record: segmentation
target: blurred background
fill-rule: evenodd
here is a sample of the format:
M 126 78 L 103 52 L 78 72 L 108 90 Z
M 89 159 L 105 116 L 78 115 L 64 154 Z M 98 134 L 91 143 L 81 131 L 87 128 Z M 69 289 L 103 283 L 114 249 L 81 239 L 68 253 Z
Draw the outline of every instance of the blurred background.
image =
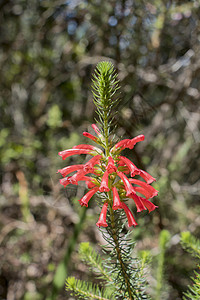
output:
M 163 228 L 171 232 L 165 259 L 164 280 L 162 287 L 162 299 L 182 299 L 182 294 L 187 288 L 196 263 L 181 247 L 179 241 L 180 232 L 188 230 L 199 238 L 200 212 L 199 202 L 200 186 L 199 176 L 200 162 L 199 158 L 200 126 L 200 1 L 136 0 L 90 0 L 86 1 L 72 0 L 0 0 L 0 113 L 0 177 L 1 181 L 0 208 L 0 299 L 14 300 L 75 299 L 64 291 L 63 280 L 67 274 L 83 279 L 93 279 L 92 275 L 79 260 L 77 253 L 79 242 L 88 241 L 98 250 L 103 242 L 95 224 L 98 218 L 99 210 L 93 199 L 87 211 L 79 207 L 78 199 L 84 195 L 85 187 L 68 186 L 65 190 L 59 183 L 60 174 L 56 174 L 57 170 L 71 164 L 83 162 L 88 158 L 74 156 L 63 162 L 57 153 L 76 144 L 86 142 L 81 132 L 88 131 L 92 133 L 91 126 L 96 116 L 91 93 L 91 77 L 97 62 L 108 59 L 116 66 L 121 84 L 117 135 L 130 138 L 143 133 L 147 138 L 127 154 L 137 166 L 149 172 L 158 181 L 152 185 L 159 190 L 159 196 L 152 201 L 160 208 L 151 213 L 134 213 L 139 226 L 132 230 L 133 239 L 137 241 L 136 252 L 147 249 L 151 253 L 152 261 L 148 271 L 149 290 L 154 300 L 154 290 L 156 286 L 157 258 L 159 254 L 159 235 Z

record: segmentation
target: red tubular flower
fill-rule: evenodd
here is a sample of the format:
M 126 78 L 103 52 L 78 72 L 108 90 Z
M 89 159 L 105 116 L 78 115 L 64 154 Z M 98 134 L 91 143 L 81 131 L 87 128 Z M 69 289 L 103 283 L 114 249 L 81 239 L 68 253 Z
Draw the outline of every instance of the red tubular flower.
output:
M 89 154 L 93 155 L 94 153 L 90 150 L 92 149 L 69 149 L 62 151 L 57 154 L 62 157 L 62 158 L 64 161 L 67 157 L 78 154 Z
M 131 173 L 131 176 L 134 177 L 136 175 L 140 174 L 140 170 L 127 158 L 123 156 L 120 156 L 119 159 L 125 163 L 129 169 Z
M 89 171 L 87 170 L 93 168 L 96 163 L 97 165 L 102 157 L 101 155 L 97 155 L 95 156 L 86 163 L 83 168 L 84 168 L 85 171 Z
M 156 179 L 146 172 L 142 170 L 138 170 L 140 171 L 139 175 L 147 182 L 147 184 L 153 183 L 151 182 L 156 181 Z
M 150 194 L 149 198 L 151 198 L 155 196 L 157 196 L 158 192 L 157 190 L 148 184 L 142 181 L 135 179 L 129 179 L 130 182 L 134 184 L 136 184 L 140 186 Z
M 137 212 L 142 212 L 140 211 L 146 210 L 146 208 L 141 200 L 139 196 L 133 194 L 133 195 L 130 196 L 134 201 L 137 208 Z
M 99 190 L 101 192 L 108 192 L 110 190 L 108 186 L 108 174 L 109 176 L 108 171 L 105 171 L 103 176 L 102 179 L 101 184 Z
M 121 160 L 119 160 L 118 165 L 119 166 L 117 167 L 126 166 L 125 162 Z
M 72 176 L 67 177 L 60 179 L 60 184 L 64 185 L 65 188 L 68 184 L 71 184 L 78 185 L 78 181 L 84 181 L 86 180 L 86 176 L 83 175 L 87 173 L 80 172 L 78 172 Z M 89 178 L 88 176 L 87 178 Z
M 122 209 L 122 203 L 121 203 L 119 195 L 116 187 L 114 187 L 112 188 L 113 194 L 113 204 L 112 208 L 113 210 Z
M 115 152 L 119 147 L 121 151 L 122 150 L 125 149 L 127 145 L 130 140 L 131 139 L 126 139 L 122 140 L 119 142 L 111 149 L 111 153 Z
M 129 174 L 130 172 L 129 168 L 128 168 L 122 160 L 121 159 L 118 163 L 118 171 L 121 171 L 125 174 Z
M 158 191 L 149 184 L 156 180 L 148 173 L 138 168 L 127 158 L 123 156 L 120 156 L 120 152 L 126 148 L 133 149 L 136 143 L 144 140 L 144 135 L 140 135 L 132 139 L 125 139 L 119 142 L 111 149 L 112 150 L 106 148 L 106 156 L 101 149 L 92 145 L 83 144 L 77 145 L 70 149 L 59 152 L 59 154 L 64 161 L 68 157 L 77 154 L 88 154 L 93 156 L 87 163 L 67 167 L 58 170 L 64 178 L 60 179 L 60 183 L 65 187 L 69 184 L 73 184 L 77 185 L 79 181 L 85 181 L 86 184 L 89 190 L 79 201 L 80 205 L 88 207 L 88 202 L 96 192 L 108 192 L 112 189 L 113 199 L 112 210 L 124 209 L 128 220 L 128 226 L 136 226 L 137 224 L 132 213 L 126 204 L 120 200 L 129 197 L 133 199 L 138 212 L 148 209 L 149 212 L 153 211 L 157 206 L 148 200 L 158 194 Z M 85 131 L 83 135 L 89 138 L 98 144 L 102 145 L 105 143 L 105 139 L 98 127 L 94 124 L 92 126 L 97 136 L 97 137 Z M 106 201 L 103 205 L 98 222 L 95 224 L 99 227 L 107 227 L 106 217 L 108 205 Z M 132 178 L 136 175 L 140 175 L 146 182 L 131 178 L 129 178 L 124 174 L 130 174 Z M 66 177 L 69 173 L 77 171 L 73 176 Z M 110 150 L 110 156 L 108 158 L 107 153 Z M 143 197 L 136 195 L 141 193 Z M 89 176 L 85 176 L 90 173 L 92 173 Z
M 139 142 L 144 140 L 145 138 L 145 136 L 143 135 L 139 135 L 129 141 L 127 144 L 126 148 L 133 149 L 134 145 Z
M 61 185 L 63 185 L 65 187 L 69 184 L 73 183 L 70 181 L 70 178 L 72 177 L 65 177 L 67 178 L 63 178 L 59 180 Z
M 79 170 L 77 173 L 72 176 L 70 180 L 75 183 L 72 183 L 77 185 L 78 183 L 78 181 L 82 180 L 83 177 L 88 173 L 90 173 L 83 170 Z
M 110 156 L 108 159 L 108 164 L 106 168 L 106 170 L 107 170 L 109 174 L 117 171 L 117 169 L 114 162 L 113 158 Z
M 149 213 L 154 210 L 156 210 L 154 209 L 158 207 L 159 206 L 155 206 L 153 203 L 146 199 L 142 197 L 139 197 L 142 202 L 144 205 L 149 211 Z
M 74 149 L 81 149 L 94 150 L 94 152 L 97 148 L 95 146 L 86 144 L 78 144 L 80 145 L 76 145 L 71 148 Z
M 100 215 L 98 222 L 95 224 L 99 227 L 107 227 L 108 225 L 106 221 L 106 217 L 108 204 L 106 201 L 103 205 Z
M 134 187 L 134 190 L 139 193 L 145 196 L 147 200 L 148 199 L 151 198 L 151 194 L 149 193 L 150 192 L 141 187 Z
M 87 181 L 86 179 L 86 184 L 88 189 L 90 189 L 97 186 L 93 181 Z
M 128 197 L 133 194 L 135 194 L 135 193 L 134 189 L 129 180 L 123 173 L 118 171 L 117 174 L 122 180 L 124 184 L 126 191 L 127 192 L 126 195 Z
M 88 189 L 92 189 L 91 188 L 99 186 L 97 181 L 93 178 L 88 176 L 84 176 L 80 178 L 79 177 L 79 181 L 85 181 L 86 185 L 87 185 Z M 78 182 L 75 180 L 74 178 L 74 182 Z
M 81 144 L 79 145 L 73 146 L 72 150 L 73 149 L 86 149 L 90 150 L 95 151 L 100 154 L 103 154 L 103 151 L 97 147 L 93 146 L 94 145 Z M 92 155 L 96 155 L 96 153 L 92 152 L 91 156 Z
M 144 140 L 145 136 L 144 135 L 140 135 L 132 139 L 125 139 L 119 142 L 111 149 L 111 153 L 115 152 L 119 147 L 121 151 L 122 150 L 126 148 L 133 149 L 134 145 L 139 142 Z
M 133 215 L 127 206 L 123 201 L 122 203 L 122 207 L 124 210 L 126 214 L 128 221 L 128 227 L 134 226 L 138 225 L 133 216 Z
M 63 177 L 64 177 L 70 173 L 81 169 L 83 168 L 83 165 L 72 165 L 74 166 L 69 166 L 62 169 L 60 169 L 56 172 L 58 173 L 59 171 Z
M 95 187 L 93 188 L 88 192 L 79 200 L 78 200 L 81 206 L 84 206 L 88 207 L 88 203 L 92 196 L 98 191 L 99 187 Z
M 83 135 L 87 137 L 96 142 L 97 141 L 97 137 L 96 137 L 91 134 L 87 132 L 83 132 Z

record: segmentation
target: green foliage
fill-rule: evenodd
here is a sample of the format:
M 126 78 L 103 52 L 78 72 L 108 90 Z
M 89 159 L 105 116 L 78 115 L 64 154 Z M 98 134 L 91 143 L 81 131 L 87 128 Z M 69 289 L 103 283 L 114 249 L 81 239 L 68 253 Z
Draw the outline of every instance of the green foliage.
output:
M 163 276 L 164 278 L 165 259 L 165 255 L 167 248 L 168 243 L 170 239 L 170 235 L 169 231 L 165 230 L 162 230 L 160 234 L 159 241 L 159 250 L 160 252 L 158 256 L 158 260 L 157 275 L 157 279 L 156 294 L 156 298 L 154 299 L 158 300 L 162 299 L 162 292 L 164 283 Z
M 81 243 L 79 250 L 79 254 L 81 259 L 91 268 L 91 270 L 97 274 L 99 278 L 103 279 L 101 280 L 106 280 L 108 284 L 109 282 L 113 283 L 113 281 L 112 274 L 110 274 L 105 266 L 105 260 L 103 264 L 103 261 L 100 255 L 91 247 L 89 243 Z
M 118 84 L 117 75 L 115 72 L 114 67 L 112 63 L 107 61 L 104 61 L 97 64 L 94 75 L 93 76 L 93 87 L 92 85 L 93 91 L 94 101 L 95 105 L 99 108 L 98 113 L 103 116 L 104 110 L 107 110 L 111 108 L 117 101 L 118 100 L 113 101 L 112 97 L 114 96 L 116 92 L 119 88 Z
M 108 300 L 115 299 L 112 295 L 112 291 L 109 289 L 100 289 L 97 285 L 83 281 L 79 280 L 77 280 L 73 277 L 68 277 L 66 281 L 66 289 L 71 291 L 81 299 L 85 299 L 92 300 L 90 299 L 104 300 Z
M 127 299 L 149 299 L 149 295 L 146 295 L 145 288 L 147 284 L 143 272 L 144 269 L 139 259 L 132 256 L 132 254 L 135 244 L 131 238 L 131 232 L 127 232 L 126 234 L 122 233 L 124 229 L 123 223 L 124 225 L 125 216 L 122 211 L 113 211 L 111 208 L 107 214 L 107 219 L 108 227 L 106 227 L 106 232 L 102 231 L 104 238 L 107 242 L 107 246 L 104 246 L 104 251 L 109 252 L 108 264 L 114 277 L 115 285 L 117 289 L 116 294 L 116 299 Z
M 118 98 L 114 99 L 113 97 L 119 88 L 118 84 L 117 75 L 115 72 L 113 64 L 110 62 L 105 61 L 98 63 L 93 76 L 93 93 L 94 99 L 93 99 L 95 106 L 96 104 L 97 112 L 99 117 L 99 121 L 98 123 L 104 131 L 105 140 L 108 137 L 110 128 L 113 124 L 112 123 L 114 119 L 113 109 L 118 104 L 119 100 Z
M 89 243 L 81 243 L 79 250 L 79 255 L 81 259 L 85 264 L 89 266 L 91 271 L 96 274 L 97 274 L 98 278 L 104 281 L 104 285 L 109 285 L 109 288 L 105 287 L 100 289 L 99 285 L 85 282 L 80 280 L 77 280 L 73 277 L 68 277 L 66 283 L 66 289 L 72 291 L 76 295 L 84 299 L 114 299 L 112 295 L 115 289 L 115 287 L 112 276 L 107 268 L 105 264 L 105 259 L 103 260 L 101 256 L 91 247 Z
M 197 277 L 193 278 L 192 277 L 193 285 L 188 287 L 188 290 L 185 294 L 184 292 L 183 300 L 190 300 L 188 299 L 195 300 L 199 300 L 200 298 L 200 266 L 199 268 L 199 273 L 195 272 L 194 272 L 196 276 Z
M 89 243 L 81 243 L 79 250 L 79 255 L 83 262 L 90 267 L 90 270 L 98 276 L 98 278 L 102 280 L 101 286 L 104 288 L 100 288 L 97 284 L 88 283 L 80 280 L 77 280 L 73 277 L 68 277 L 66 283 L 66 289 L 72 291 L 72 293 L 84 299 L 105 299 L 103 298 L 112 299 L 149 299 L 144 292 L 144 280 L 143 267 L 139 268 L 139 260 L 134 258 L 130 257 L 134 244 L 129 238 L 128 240 L 127 236 L 123 238 L 123 242 L 127 242 L 125 246 L 120 245 L 120 256 L 121 254 L 120 261 L 116 261 L 120 257 L 114 254 L 116 253 L 114 248 L 110 253 L 111 247 L 111 243 L 109 238 L 108 240 L 109 244 L 107 246 L 103 246 L 104 252 L 107 255 L 103 257 L 98 254 L 90 245 Z M 129 280 L 130 286 L 132 290 L 132 297 L 126 290 L 126 283 L 123 282 L 124 278 L 122 267 L 123 262 L 123 267 L 128 276 L 130 276 L 126 278 Z M 148 255 L 143 255 L 143 259 L 146 264 Z M 129 256 L 129 263 L 127 265 L 128 259 Z M 133 260 L 134 262 L 134 268 L 133 265 Z
M 148 264 L 150 264 L 152 259 L 150 251 L 144 250 L 143 250 L 139 252 L 138 255 L 139 258 L 141 262 L 141 277 L 144 276 L 145 272 L 145 268 L 146 268 Z
M 200 240 L 195 238 L 190 232 L 182 232 L 181 235 L 181 244 L 183 248 L 195 257 L 199 259 L 200 259 Z M 194 272 L 196 276 L 192 278 L 193 284 L 188 287 L 188 290 L 185 294 L 184 292 L 183 300 L 187 300 L 191 299 L 192 300 L 199 300 L 200 298 L 200 266 L 198 263 L 198 266 L 197 266 L 199 270 L 198 274 L 196 271 Z
M 191 233 L 187 231 L 188 232 L 182 232 L 181 235 L 181 243 L 182 247 L 195 257 L 200 258 L 200 240 L 194 237 Z

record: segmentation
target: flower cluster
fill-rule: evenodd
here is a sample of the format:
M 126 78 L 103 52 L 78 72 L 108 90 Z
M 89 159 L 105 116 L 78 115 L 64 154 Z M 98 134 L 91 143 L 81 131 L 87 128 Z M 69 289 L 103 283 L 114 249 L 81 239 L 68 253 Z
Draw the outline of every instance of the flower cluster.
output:
M 128 198 L 132 198 L 139 212 L 148 209 L 149 212 L 153 211 L 156 207 L 149 199 L 157 195 L 158 191 L 153 188 L 150 184 L 156 180 L 150 174 L 138 168 L 127 158 L 121 155 L 122 150 L 126 148 L 133 149 L 136 143 L 144 140 L 144 135 L 140 135 L 132 139 L 126 139 L 122 140 L 112 147 L 109 152 L 109 155 L 105 155 L 103 151 L 99 148 L 91 145 L 83 144 L 78 145 L 70 149 L 59 152 L 59 154 L 64 161 L 68 157 L 77 154 L 88 154 L 93 157 L 85 164 L 69 166 L 57 171 L 65 178 L 60 179 L 60 183 L 65 187 L 69 184 L 73 184 L 77 185 L 79 181 L 85 181 L 86 184 L 89 190 L 79 201 L 80 205 L 88 207 L 88 203 L 89 201 L 95 193 L 108 193 L 109 197 L 107 197 L 103 204 L 99 219 L 96 225 L 99 226 L 107 227 L 106 217 L 108 205 L 110 205 L 113 210 L 123 209 L 125 211 L 128 221 L 128 226 L 136 226 L 137 224 L 132 213 L 124 201 Z M 88 132 L 84 132 L 83 135 L 89 138 L 98 144 L 103 145 L 104 138 L 97 126 L 94 123 L 92 126 L 97 135 L 97 138 Z M 138 175 L 140 176 L 145 180 L 143 181 L 133 178 Z M 74 171 L 77 171 L 73 176 L 67 176 Z M 130 173 L 131 178 L 126 177 Z

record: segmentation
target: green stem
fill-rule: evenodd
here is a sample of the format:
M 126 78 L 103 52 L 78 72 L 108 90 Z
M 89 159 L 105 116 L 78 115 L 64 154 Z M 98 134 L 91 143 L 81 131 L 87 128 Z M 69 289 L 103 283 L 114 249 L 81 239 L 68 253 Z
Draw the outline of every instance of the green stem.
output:
M 105 142 L 105 146 L 106 146 L 105 150 L 106 154 L 106 159 L 109 155 L 109 144 L 108 129 L 108 125 L 107 112 L 105 108 L 104 115 L 104 128 Z
M 128 274 L 126 272 L 126 266 L 124 264 L 122 257 L 121 250 L 119 246 L 119 242 L 117 236 L 115 225 L 115 221 L 114 212 L 111 205 L 109 205 L 110 214 L 111 222 L 112 232 L 112 236 L 115 244 L 116 254 L 117 252 L 117 257 L 121 267 L 122 273 L 123 276 L 126 284 L 127 290 L 129 297 L 130 300 L 133 300 L 132 292 L 130 283 Z M 110 194 L 110 192 L 108 193 Z M 110 199 L 110 195 L 109 196 Z

